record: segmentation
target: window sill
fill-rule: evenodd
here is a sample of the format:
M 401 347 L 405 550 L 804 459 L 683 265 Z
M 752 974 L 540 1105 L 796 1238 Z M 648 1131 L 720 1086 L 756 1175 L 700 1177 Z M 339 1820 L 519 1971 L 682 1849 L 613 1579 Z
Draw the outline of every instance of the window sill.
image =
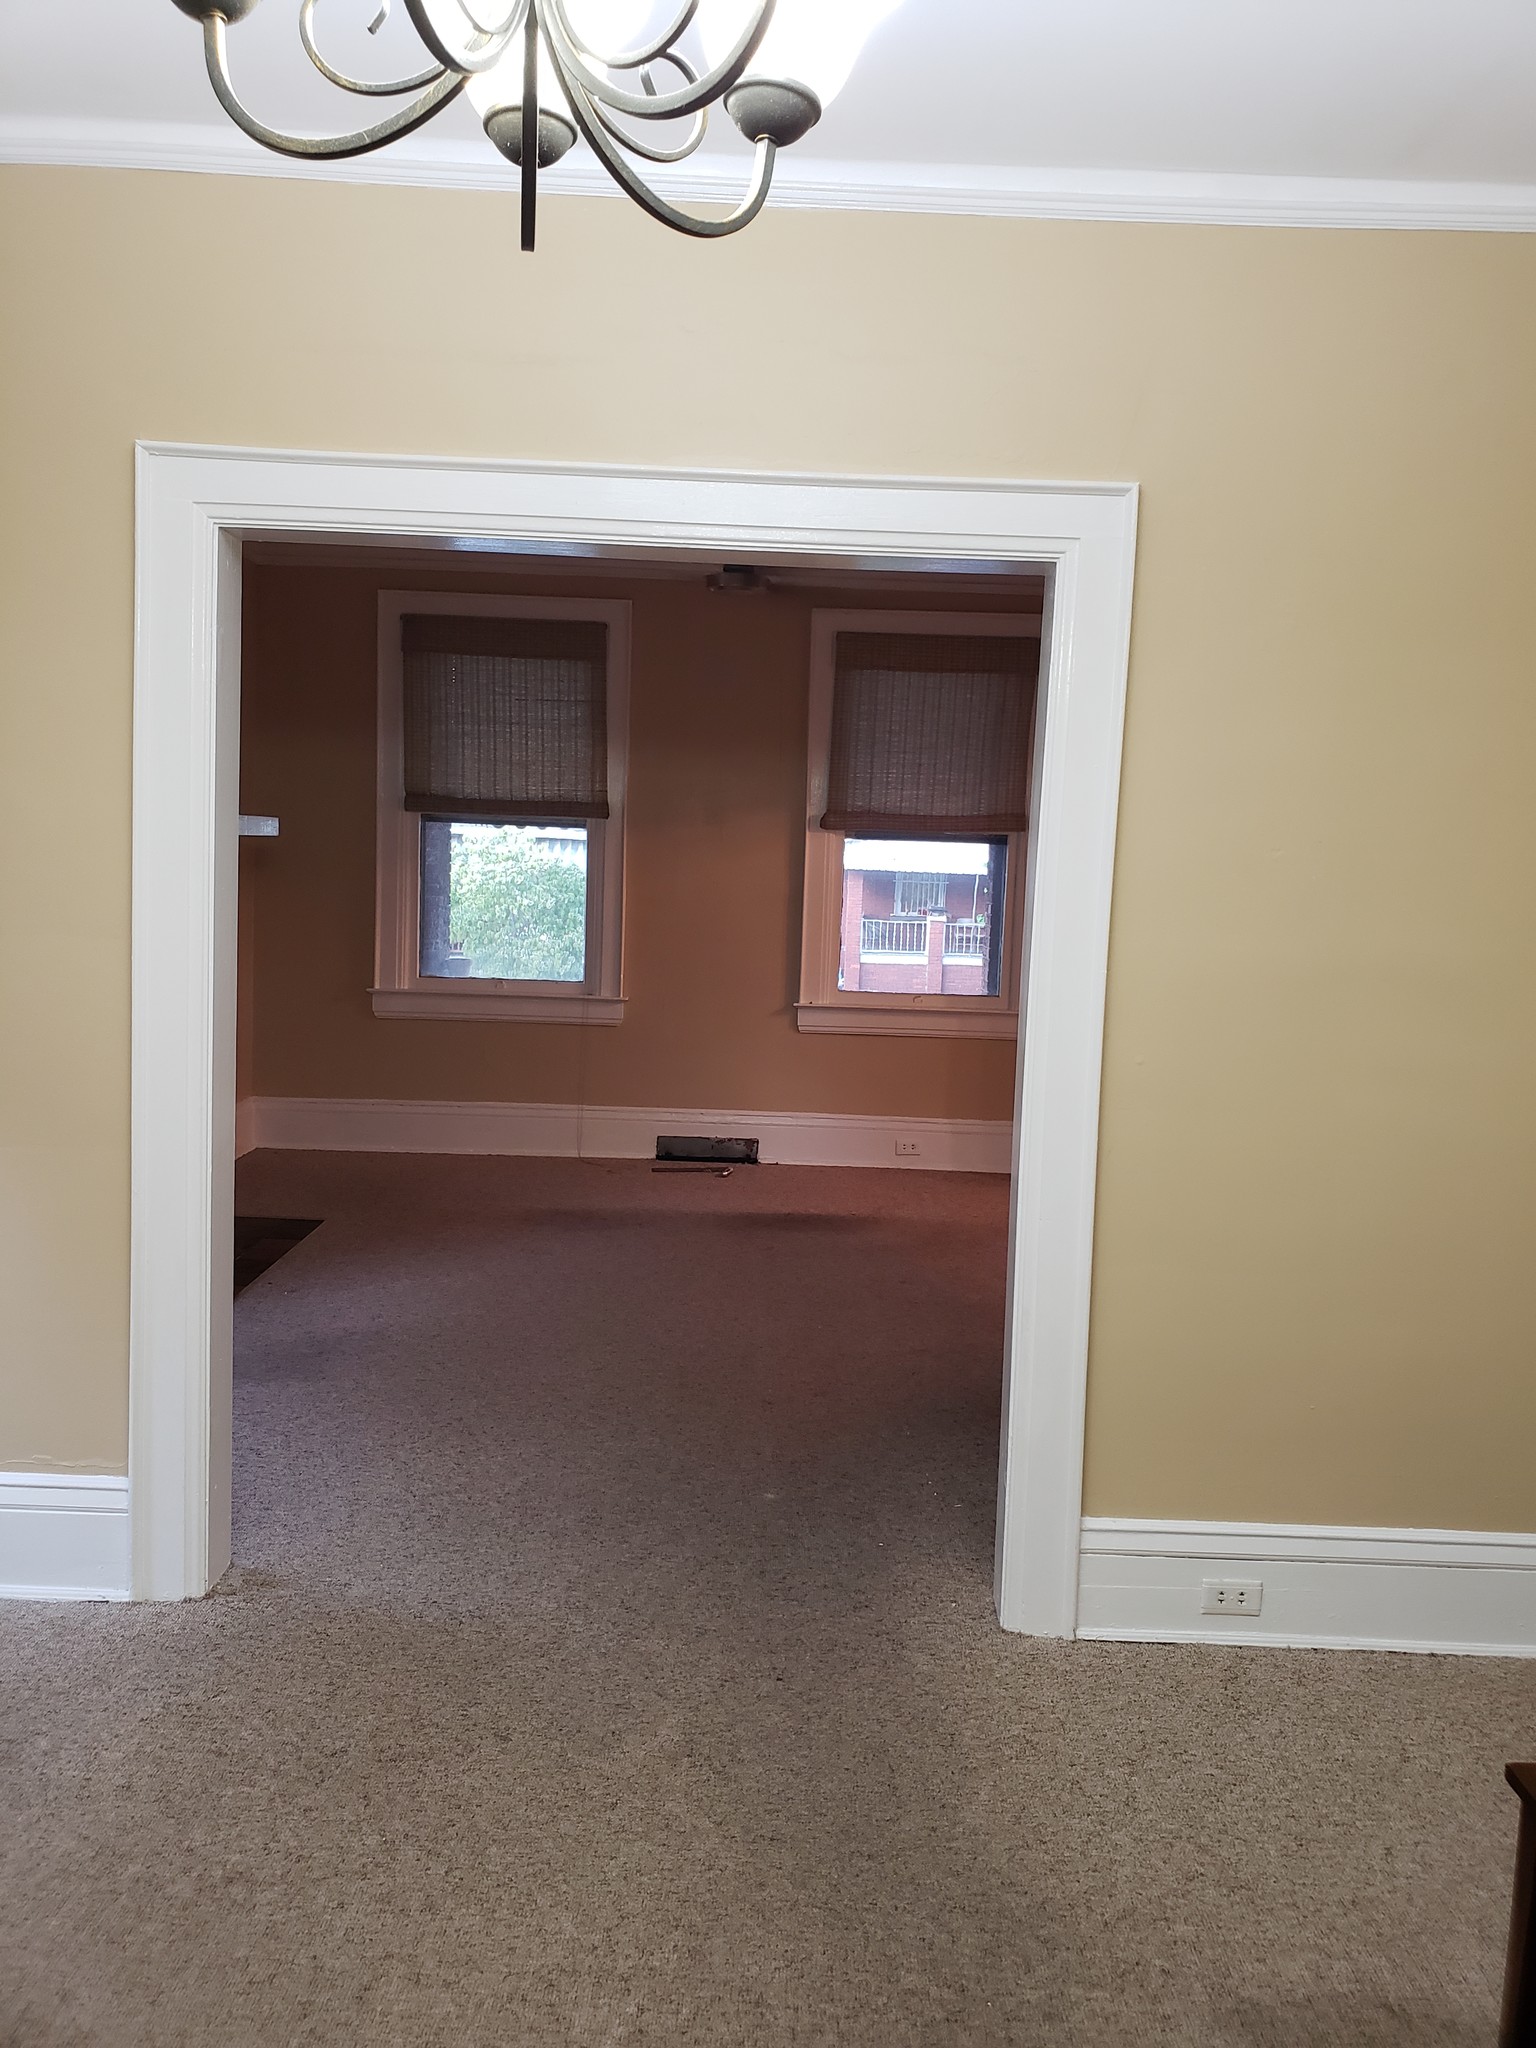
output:
M 797 1028 L 802 1032 L 859 1035 L 898 1035 L 942 1038 L 1014 1039 L 1017 1035 L 1018 1017 L 1015 1011 L 944 1009 L 922 1005 L 891 1007 L 857 1004 L 816 1004 L 801 1002 L 796 1005 Z
M 388 1018 L 489 1021 L 512 1021 L 616 1026 L 623 1021 L 625 998 L 572 992 L 567 994 L 515 993 L 492 989 L 479 991 L 459 986 L 441 990 L 370 990 L 374 1016 Z

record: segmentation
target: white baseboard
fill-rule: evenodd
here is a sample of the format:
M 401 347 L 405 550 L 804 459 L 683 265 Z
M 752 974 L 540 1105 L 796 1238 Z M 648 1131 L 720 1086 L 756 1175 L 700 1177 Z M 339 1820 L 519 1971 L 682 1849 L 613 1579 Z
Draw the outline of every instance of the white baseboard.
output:
M 237 1159 L 257 1147 L 256 1098 L 247 1097 L 237 1100 L 235 1111 L 235 1155 Z
M 128 1483 L 125 1477 L 86 1474 L 0 1473 L 0 1598 L 71 1600 L 126 1600 L 129 1596 L 129 1536 Z
M 558 1105 L 263 1097 L 246 1102 L 254 1146 L 277 1149 L 636 1159 L 652 1158 L 660 1135 L 758 1137 L 764 1163 L 1007 1173 L 1011 1168 L 1012 1122 L 885 1118 L 802 1113 Z M 897 1156 L 897 1141 L 917 1144 L 918 1152 Z
M 1200 1523 L 1088 1518 L 1083 1521 L 1077 1635 L 1113 1640 L 1236 1642 L 1273 1646 L 1383 1649 L 1487 1656 L 1536 1657 L 1536 1534 L 1296 1525 Z M 1202 1615 L 1202 1581 L 1224 1578 L 1263 1582 L 1262 1604 L 1257 1614 Z

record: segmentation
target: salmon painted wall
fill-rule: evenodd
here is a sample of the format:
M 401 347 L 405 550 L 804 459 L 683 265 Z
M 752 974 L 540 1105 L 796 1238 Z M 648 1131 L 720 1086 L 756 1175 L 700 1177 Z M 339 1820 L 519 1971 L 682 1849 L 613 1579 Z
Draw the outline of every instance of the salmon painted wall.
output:
M 812 607 L 1006 609 L 1020 599 L 964 600 L 869 589 L 721 596 L 692 581 L 442 575 L 410 568 L 295 566 L 247 566 L 242 697 L 242 809 L 280 814 L 281 837 L 242 847 L 242 1092 L 265 1096 L 542 1102 L 996 1119 L 1012 1116 L 1014 1041 L 802 1035 L 795 1025 L 804 837 L 808 658 Z M 377 592 L 404 588 L 625 597 L 634 607 L 626 899 L 626 1016 L 620 1026 L 375 1018 L 368 995 L 373 973 Z

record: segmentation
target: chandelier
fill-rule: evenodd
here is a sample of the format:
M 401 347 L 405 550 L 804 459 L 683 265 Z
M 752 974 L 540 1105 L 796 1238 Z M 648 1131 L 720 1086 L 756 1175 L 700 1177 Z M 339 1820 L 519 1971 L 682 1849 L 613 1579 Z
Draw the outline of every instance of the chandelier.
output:
M 521 247 L 533 250 L 539 174 L 563 157 L 581 135 L 617 184 L 655 218 L 689 236 L 714 237 L 736 232 L 755 218 L 768 196 L 777 153 L 809 132 L 850 71 L 870 30 L 899 0 L 736 0 L 670 0 L 666 27 L 644 34 L 654 8 L 647 0 L 503 0 L 403 0 L 428 61 L 408 77 L 376 82 L 351 76 L 321 53 L 313 28 L 317 0 L 301 0 L 297 31 L 307 58 L 331 85 L 364 98 L 404 98 L 407 103 L 371 125 L 331 137 L 288 136 L 249 112 L 235 91 L 228 64 L 227 30 L 253 12 L 258 0 L 174 0 L 181 10 L 202 22 L 208 78 L 225 112 L 248 136 L 272 151 L 313 162 L 370 153 L 422 127 L 463 92 L 472 102 L 492 143 L 521 173 Z M 680 163 L 700 148 L 713 105 L 719 104 L 756 151 L 748 189 L 734 209 L 722 215 L 699 215 L 671 203 L 648 183 L 634 160 L 660 165 Z M 685 123 L 676 140 L 645 133 L 647 124 Z M 389 16 L 391 0 L 382 0 L 369 32 L 376 33 Z M 615 41 L 603 49 L 594 35 L 593 21 Z M 573 26 L 572 12 L 582 14 L 584 35 Z

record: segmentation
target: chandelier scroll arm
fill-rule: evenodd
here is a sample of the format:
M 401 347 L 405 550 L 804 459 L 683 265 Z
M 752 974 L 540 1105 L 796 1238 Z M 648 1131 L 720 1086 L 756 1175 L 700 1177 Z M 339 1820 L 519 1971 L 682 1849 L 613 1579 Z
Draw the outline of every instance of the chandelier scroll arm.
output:
M 756 14 L 725 58 L 690 84 L 666 94 L 631 93 L 617 87 L 591 70 L 580 52 L 583 46 L 571 27 L 564 0 L 541 0 L 540 10 L 546 39 L 570 96 L 573 80 L 590 100 L 620 114 L 628 114 L 644 120 L 661 120 L 695 113 L 717 101 L 742 78 L 770 26 L 777 0 L 759 0 Z M 406 0 L 413 12 L 422 0 Z
M 572 30 L 569 35 L 573 47 L 583 59 L 616 71 L 637 70 L 643 65 L 672 54 L 672 47 L 692 23 L 698 11 L 700 0 L 683 0 L 683 4 L 666 29 L 651 38 L 643 45 L 608 58 L 593 49 Z
M 671 204 L 650 188 L 627 160 L 576 79 L 566 73 L 561 49 L 551 40 L 551 54 L 575 120 L 589 146 L 622 189 L 656 220 L 694 238 L 715 239 L 735 232 L 749 224 L 761 210 L 769 194 L 778 146 L 767 136 L 757 141 L 752 180 L 746 196 L 731 213 L 719 218 L 697 216 Z
M 454 0 L 461 14 L 465 17 L 474 33 L 484 38 L 500 40 L 511 35 L 520 23 L 524 10 L 521 0 L 513 0 L 508 12 L 498 24 L 487 24 L 482 22 L 469 0 Z
M 697 151 L 705 138 L 708 121 L 708 110 L 701 110 L 696 116 L 686 139 L 678 145 L 667 147 L 652 143 L 621 128 L 605 109 L 594 103 L 590 103 L 593 117 L 620 147 L 649 162 L 664 165 L 682 162 Z
M 410 77 L 398 81 L 380 82 L 357 80 L 339 71 L 324 58 L 314 41 L 313 18 L 317 0 L 303 0 L 299 18 L 299 33 L 302 46 L 316 69 L 331 83 L 351 93 L 367 96 L 392 96 L 420 90 L 434 83 L 444 75 L 446 67 L 437 63 Z
M 471 30 L 471 40 L 480 47 L 457 51 L 450 49 L 432 20 L 425 0 L 405 0 L 406 9 L 417 34 L 435 60 L 445 67 L 464 76 L 489 70 L 502 58 L 514 36 L 522 29 L 531 0 L 515 0 L 504 21 L 494 31 L 483 28 L 463 0 L 457 1 Z
M 293 137 L 268 127 L 246 109 L 233 88 L 228 69 L 225 17 L 214 11 L 203 18 L 205 56 L 211 85 L 226 114 L 251 138 L 276 153 L 302 159 L 336 159 L 368 153 L 423 126 L 464 89 L 465 77 L 456 71 L 447 71 L 413 103 L 370 127 L 337 137 Z
M 674 147 L 653 143 L 621 127 L 601 104 L 588 100 L 593 115 L 620 146 L 632 154 L 652 163 L 671 164 L 683 161 L 698 150 L 706 136 L 710 110 L 705 108 L 698 111 L 684 140 Z M 678 69 L 687 81 L 692 82 L 697 78 L 686 59 L 674 51 L 665 51 L 657 61 L 666 61 Z M 654 92 L 648 60 L 641 69 L 642 81 L 648 94 Z
M 436 82 L 448 68 L 438 62 L 411 77 L 397 81 L 381 82 L 359 80 L 341 72 L 327 61 L 316 45 L 313 30 L 313 16 L 318 0 L 303 0 L 299 20 L 300 40 L 313 65 L 328 81 L 349 92 L 367 96 L 391 96 L 419 90 Z

